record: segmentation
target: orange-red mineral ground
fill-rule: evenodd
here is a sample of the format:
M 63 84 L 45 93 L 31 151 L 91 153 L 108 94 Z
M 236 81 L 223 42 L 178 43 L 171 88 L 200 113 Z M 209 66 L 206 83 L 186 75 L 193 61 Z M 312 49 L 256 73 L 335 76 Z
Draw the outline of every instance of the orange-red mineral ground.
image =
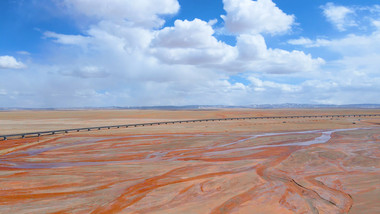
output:
M 74 133 L 0 141 L 0 213 L 194 213 L 380 213 L 380 117 L 349 118 L 307 118 L 231 121 L 173 124 L 158 126 L 112 129 L 99 131 Z M 16 133 L 43 130 L 154 121 L 161 121 L 189 119 L 279 115 L 316 115 L 364 113 L 380 113 L 380 110 L 246 110 L 231 110 L 168 111 L 138 110 L 115 111 L 46 111 L 0 112 L 0 134 Z

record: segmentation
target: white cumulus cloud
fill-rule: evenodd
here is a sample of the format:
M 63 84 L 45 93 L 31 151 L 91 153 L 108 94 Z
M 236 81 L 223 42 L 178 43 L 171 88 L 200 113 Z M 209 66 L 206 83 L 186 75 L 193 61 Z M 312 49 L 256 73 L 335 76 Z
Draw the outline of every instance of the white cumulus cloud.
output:
M 320 39 L 312 40 L 308 38 L 301 37 L 301 38 L 287 41 L 290 44 L 297 45 L 301 45 L 307 47 L 320 47 L 325 48 L 334 52 L 341 54 L 341 56 L 354 56 L 359 57 L 364 59 L 367 55 L 378 54 L 378 50 L 380 49 L 380 28 L 367 35 L 363 35 L 351 34 L 346 35 L 341 38 L 328 40 L 329 39 Z M 374 25 L 378 21 L 373 21 Z
M 280 90 L 286 92 L 296 92 L 301 90 L 302 88 L 301 86 L 288 84 L 281 83 L 277 83 L 272 81 L 263 81 L 256 77 L 252 76 L 248 77 L 248 79 L 251 83 L 251 87 L 256 91 L 265 91 L 269 89 L 275 89 Z
M 175 14 L 179 9 L 179 3 L 175 0 L 106 0 L 108 1 L 100 0 L 65 0 L 66 5 L 70 8 L 73 8 L 79 12 L 85 15 L 98 18 L 104 20 L 127 20 L 133 23 L 138 26 L 153 27 L 160 27 L 165 22 L 159 15 L 171 14 Z
M 245 72 L 250 71 L 276 73 L 281 74 L 308 71 L 318 68 L 324 61 L 319 58 L 315 59 L 308 55 L 300 51 L 287 51 L 279 49 L 272 49 L 267 47 L 264 37 L 260 34 L 242 34 L 237 36 L 237 42 L 236 46 L 232 46 L 218 40 L 214 36 L 214 31 L 211 25 L 204 21 L 197 19 L 192 20 L 194 21 L 180 20 L 175 21 L 174 27 L 167 27 L 157 32 L 155 37 L 152 41 L 152 46 L 151 53 L 162 62 L 168 64 L 180 64 L 201 66 L 233 72 Z
M 68 45 L 82 45 L 84 46 L 88 44 L 88 37 L 87 37 L 80 35 L 69 35 L 61 34 L 53 32 L 48 31 L 44 33 L 44 36 L 47 38 L 51 38 L 55 40 L 55 42 Z
M 18 61 L 12 56 L 4 55 L 6 56 L 0 56 L 0 69 L 19 69 L 27 67 L 23 64 L 24 63 Z
M 237 34 L 246 33 L 244 34 L 250 33 L 254 34 L 261 33 L 267 33 L 274 34 L 283 33 L 289 31 L 295 19 L 293 15 L 287 15 L 272 2 L 272 0 L 259 0 L 255 1 L 249 0 L 223 0 L 224 8 L 228 15 L 221 17 L 225 20 L 226 28 L 231 32 Z
M 329 45 L 330 41 L 326 39 L 320 39 L 312 40 L 308 38 L 302 37 L 301 38 L 288 40 L 288 43 L 292 45 L 297 45 L 304 46 L 309 48 L 310 47 L 318 47 L 325 46 Z
M 239 57 L 243 64 L 245 64 L 247 69 L 254 71 L 258 71 L 270 73 L 281 74 L 285 74 L 299 72 L 309 72 L 318 69 L 319 66 L 325 63 L 323 59 L 319 58 L 314 58 L 309 54 L 305 54 L 304 52 L 295 50 L 293 51 L 289 51 L 278 49 L 267 48 L 263 35 L 257 34 L 255 35 L 240 35 L 237 39 L 237 47 L 239 51 Z
M 27 68 L 17 72 L 4 72 L 3 78 L 11 80 L 2 83 L 0 90 L 0 103 L 4 103 L 8 106 L 50 107 L 103 106 L 168 105 L 213 104 L 245 105 L 256 103 L 282 103 L 286 102 L 305 103 L 328 103 L 334 100 L 338 103 L 346 103 L 358 97 L 364 101 L 377 98 L 380 81 L 375 74 L 380 65 L 373 62 L 378 61 L 379 38 L 377 33 L 365 36 L 353 35 L 337 40 L 320 39 L 314 40 L 304 37 L 288 41 L 289 44 L 311 47 L 328 48 L 343 55 L 345 49 L 352 53 L 332 62 L 324 60 L 308 53 L 298 50 L 273 48 L 265 37 L 290 31 L 296 17 L 284 13 L 270 0 L 225 0 L 225 27 L 232 34 L 237 44 L 224 42 L 215 24 L 215 20 L 205 21 L 200 19 L 186 20 L 176 20 L 173 25 L 168 25 L 162 28 L 164 21 L 160 14 L 172 14 L 178 11 L 178 2 L 166 0 L 146 1 L 125 1 L 109 0 L 106 8 L 104 1 L 96 0 L 65 0 L 66 5 L 75 9 L 72 19 L 89 16 L 92 24 L 80 26 L 81 32 L 76 35 L 69 35 L 58 32 L 46 31 L 43 36 L 50 43 L 43 59 L 45 63 L 37 64 L 36 55 L 32 54 Z M 366 96 L 358 96 L 357 86 L 368 89 Z M 354 53 L 364 53 L 363 56 L 354 56 Z M 170 5 L 167 9 L 162 9 L 161 5 Z M 379 26 L 378 21 L 373 21 L 373 26 Z M 234 79 L 235 75 L 242 78 Z M 131 12 L 125 14 L 121 11 Z M 82 20 L 77 21 L 82 24 Z
M 183 20 L 176 20 L 173 27 L 167 27 L 157 32 L 157 35 L 152 42 L 152 53 L 159 59 L 166 63 L 173 64 L 206 65 L 214 64 L 223 64 L 230 61 L 231 59 L 235 58 L 236 53 L 235 48 L 222 42 L 217 40 L 213 35 L 214 31 L 211 25 L 206 22 L 199 19 L 194 19 L 193 21 Z
M 211 25 L 206 22 L 199 19 L 194 19 L 193 21 L 183 20 L 176 20 L 173 27 L 167 27 L 159 31 L 157 36 L 153 42 L 155 46 L 161 47 L 172 48 L 205 48 L 218 45 L 217 38 L 213 37 L 214 31 Z
M 243 60 L 247 60 L 249 61 L 257 59 L 263 59 L 268 56 L 268 53 L 266 44 L 265 40 L 263 36 L 259 34 L 253 35 L 252 35 L 243 34 L 238 36 L 237 41 L 237 47 L 239 51 L 239 58 Z
M 353 26 L 357 26 L 357 24 L 354 19 L 349 15 L 351 15 L 355 14 L 355 10 L 348 7 L 342 6 L 338 6 L 333 3 L 330 2 L 328 3 L 322 7 L 324 16 L 340 31 L 345 31 L 347 27 Z

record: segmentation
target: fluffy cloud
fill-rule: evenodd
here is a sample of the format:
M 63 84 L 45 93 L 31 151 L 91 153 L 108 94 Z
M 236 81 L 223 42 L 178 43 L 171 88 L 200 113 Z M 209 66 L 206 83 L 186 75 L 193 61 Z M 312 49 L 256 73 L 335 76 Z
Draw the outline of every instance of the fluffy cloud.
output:
M 88 37 L 87 37 L 80 35 L 70 35 L 60 34 L 53 32 L 48 31 L 44 33 L 45 38 L 51 38 L 55 40 L 55 42 L 62 44 L 69 45 L 79 45 L 84 46 L 88 44 Z
M 18 61 L 12 56 L 4 55 L 6 56 L 0 56 L 0 69 L 19 69 L 27 67 L 23 64 L 24 63 Z
M 152 42 L 153 48 L 151 52 L 159 59 L 164 62 L 170 64 L 208 65 L 223 64 L 228 63 L 231 59 L 235 58 L 236 53 L 235 48 L 217 40 L 213 35 L 214 31 L 211 25 L 204 21 L 195 18 L 193 21 L 182 20 L 176 20 L 173 27 L 167 27 L 157 32 L 156 38 Z
M 176 64 L 197 65 L 234 72 L 241 72 L 250 71 L 276 73 L 290 73 L 304 71 L 310 71 L 317 68 L 324 62 L 321 58 L 314 59 L 309 55 L 307 55 L 300 51 L 289 51 L 267 48 L 264 37 L 260 34 L 242 34 L 237 37 L 237 42 L 236 46 L 231 46 L 219 41 L 213 36 L 214 31 L 211 25 L 199 19 L 191 21 L 186 21 L 177 20 L 173 27 L 167 27 L 157 32 L 156 36 L 152 42 L 152 54 L 165 64 Z
M 299 45 L 304 46 L 309 48 L 310 47 L 318 47 L 325 46 L 329 45 L 330 41 L 325 39 L 317 39 L 314 41 L 308 38 L 302 37 L 298 39 L 294 39 L 288 40 L 288 43 L 292 45 Z
M 43 59 L 46 64 L 28 63 L 29 68 L 18 72 L 4 72 L 3 78 L 13 80 L 2 83 L 0 87 L 0 103 L 4 103 L 8 106 L 52 107 L 101 106 L 170 105 L 213 104 L 243 105 L 257 103 L 349 103 L 356 99 L 360 102 L 366 102 L 377 99 L 380 81 L 376 73 L 380 66 L 379 62 L 380 37 L 377 31 L 370 34 L 352 34 L 340 39 L 320 39 L 314 40 L 304 37 L 287 41 L 290 44 L 316 48 L 324 48 L 338 55 L 339 59 L 326 61 L 313 55 L 298 50 L 274 48 L 265 40 L 268 33 L 273 35 L 289 32 L 294 22 L 294 16 L 285 14 L 270 0 L 225 0 L 225 27 L 236 39 L 236 44 L 220 41 L 220 31 L 215 30 L 215 21 L 207 22 L 199 19 L 189 20 L 176 20 L 173 26 L 160 27 L 164 23 L 161 14 L 174 14 L 179 8 L 177 1 L 133 1 L 120 1 L 112 0 L 106 8 L 103 1 L 66 0 L 64 5 L 75 9 L 74 18 L 85 16 L 92 20 L 89 26 L 82 26 L 80 34 L 70 35 L 48 31 L 43 34 L 50 48 Z M 380 27 L 379 21 L 371 20 L 373 29 Z M 233 81 L 235 75 L 242 78 Z M 33 55 L 23 57 L 33 59 Z M 16 79 L 19 84 L 13 84 Z M 131 11 L 126 13 L 120 11 Z
M 309 72 L 317 69 L 320 65 L 324 64 L 324 60 L 320 58 L 313 59 L 310 54 L 306 54 L 303 52 L 294 50 L 290 52 L 285 50 L 279 49 L 275 49 L 267 48 L 264 38 L 258 34 L 256 35 L 240 35 L 237 39 L 237 47 L 239 51 L 239 59 L 243 61 L 241 62 L 246 65 L 249 70 L 256 71 L 279 74 L 285 74 L 297 72 Z
M 156 30 L 149 30 L 140 22 L 130 23 L 138 19 L 116 20 L 110 18 L 128 18 L 117 12 L 108 14 L 112 11 L 124 7 L 119 0 L 103 11 L 97 6 L 98 13 L 105 19 L 92 26 L 85 32 L 86 36 L 80 35 L 66 35 L 50 32 L 45 33 L 46 37 L 53 38 L 55 42 L 65 45 L 77 45 L 91 52 L 94 58 L 94 53 L 99 53 L 97 57 L 108 59 L 112 56 L 111 61 L 115 61 L 114 65 L 99 65 L 99 61 L 95 62 L 82 59 L 88 64 L 94 64 L 104 67 L 112 67 L 108 69 L 117 72 L 122 66 L 133 67 L 139 64 L 162 63 L 171 66 L 194 66 L 192 70 L 198 70 L 202 67 L 214 70 L 221 70 L 231 72 L 241 72 L 250 71 L 282 74 L 304 71 L 311 71 L 324 63 L 321 58 L 314 59 L 300 51 L 289 51 L 267 48 L 264 37 L 260 33 L 279 33 L 289 30 L 294 21 L 294 16 L 283 13 L 271 0 L 260 0 L 256 1 L 246 0 L 239 1 L 233 0 L 226 0 L 224 3 L 227 14 L 224 18 L 226 22 L 226 27 L 232 26 L 246 26 L 233 32 L 240 33 L 237 37 L 237 46 L 232 46 L 216 39 L 214 35 L 213 22 L 208 23 L 199 19 L 189 20 L 175 20 L 174 26 Z M 78 9 L 76 10 L 89 16 L 95 16 L 92 11 L 86 11 L 94 6 L 92 1 L 65 1 Z M 174 10 L 150 10 L 155 18 L 159 14 L 173 12 Z M 81 76 L 80 69 L 73 69 L 77 72 L 70 72 L 65 74 Z M 141 6 L 139 2 L 139 6 L 134 13 L 142 13 L 146 8 Z M 168 4 L 175 5 L 174 1 L 163 0 L 162 5 Z M 153 62 L 154 58 L 158 59 L 158 62 Z M 249 32 L 249 34 L 241 34 L 243 32 Z M 129 1 L 122 3 L 128 5 Z M 127 62 L 122 64 L 120 60 Z M 84 65 L 78 65 L 81 69 Z M 145 72 L 149 73 L 149 68 Z M 127 73 L 132 72 L 128 69 Z
M 356 23 L 355 26 L 360 23 L 361 27 L 359 27 L 353 32 L 349 33 L 344 36 L 333 40 L 325 38 L 322 39 L 320 38 L 313 40 L 309 38 L 302 37 L 295 39 L 287 40 L 288 44 L 304 46 L 308 48 L 313 47 L 324 47 L 329 49 L 335 52 L 341 53 L 343 55 L 362 55 L 365 53 L 376 53 L 379 48 L 379 44 L 378 41 L 380 37 L 380 5 L 374 5 L 371 7 L 354 7 L 348 8 L 341 6 L 336 6 L 331 3 L 328 3 L 327 6 L 323 6 L 325 14 L 328 9 L 332 10 L 328 13 L 333 13 L 334 9 L 338 11 L 350 11 L 349 14 L 353 14 L 354 13 L 362 16 L 356 18 L 356 20 L 352 21 Z M 346 18 L 339 19 L 341 20 L 344 26 L 348 26 Z M 338 16 L 342 16 L 343 18 L 342 12 L 337 12 Z M 347 13 L 344 17 L 348 16 Z
M 268 55 L 267 46 L 264 38 L 261 34 L 252 35 L 242 34 L 244 35 L 239 35 L 237 39 L 237 45 L 239 52 L 239 58 L 242 60 L 249 60 L 249 61 L 257 59 L 263 59 L 267 57 Z
M 176 20 L 173 27 L 167 27 L 159 31 L 154 41 L 153 40 L 154 46 L 160 47 L 171 48 L 205 48 L 214 47 L 218 45 L 217 38 L 213 37 L 214 31 L 212 27 L 206 22 L 199 19 L 194 19 L 193 21 L 183 20 Z
M 251 87 L 255 90 L 253 91 L 264 91 L 270 89 L 276 89 L 280 90 L 284 92 L 296 92 L 301 90 L 301 86 L 294 85 L 281 83 L 277 83 L 272 81 L 263 81 L 253 76 L 251 76 L 247 79 L 252 83 Z
M 357 55 L 361 56 L 360 55 L 368 53 L 378 53 L 378 51 L 380 47 L 380 29 L 379 29 L 368 35 L 360 35 L 350 34 L 345 37 L 341 39 L 331 40 L 330 44 L 332 49 L 341 53 L 345 55 L 351 55 L 349 54 Z
M 353 26 L 357 26 L 357 24 L 350 15 L 355 14 L 355 10 L 347 7 L 341 6 L 337 6 L 331 2 L 326 4 L 326 5 L 322 7 L 324 16 L 340 31 L 345 31 L 347 27 Z
M 279 49 L 271 49 L 267 51 L 269 56 L 267 60 L 259 64 L 259 68 L 264 71 L 271 73 L 278 74 L 285 74 L 299 72 L 310 72 L 320 68 L 318 67 L 322 65 L 326 62 L 321 58 L 315 58 L 317 59 L 312 58 L 311 54 L 305 54 L 304 52 L 295 50 L 291 51 L 291 52 Z
M 306 47 L 321 47 L 326 48 L 334 52 L 341 54 L 341 56 L 355 56 L 362 57 L 373 54 L 377 54 L 380 47 L 380 27 L 378 29 L 371 33 L 372 34 L 364 35 L 348 34 L 342 38 L 331 40 L 324 39 L 310 40 L 312 39 L 301 37 L 303 38 L 293 40 L 289 40 L 288 43 L 295 45 L 302 45 Z M 377 21 L 373 21 L 373 25 L 377 26 L 376 25 Z
M 175 14 L 179 9 L 179 3 L 175 0 L 141 0 L 137 1 L 133 0 L 110 0 L 106 1 L 102 0 L 64 0 L 65 4 L 70 8 L 74 8 L 78 12 L 85 15 L 98 18 L 101 20 L 127 20 L 133 23 L 138 26 L 151 27 L 159 27 L 164 24 L 164 20 L 158 16 L 160 15 L 171 14 Z
M 306 47 L 314 47 L 335 55 L 336 59 L 328 61 L 321 71 L 316 72 L 313 80 L 308 80 L 302 83 L 302 91 L 312 93 L 316 96 L 312 99 L 319 103 L 329 104 L 368 103 L 376 103 L 380 84 L 380 79 L 378 75 L 380 64 L 380 54 L 378 50 L 380 50 L 380 28 L 377 27 L 378 20 L 371 20 L 372 26 L 376 28 L 373 32 L 366 34 L 349 34 L 337 39 L 321 39 L 313 40 L 306 38 L 301 38 L 297 40 L 292 40 L 287 42 L 297 45 L 302 45 Z
M 255 1 L 249 0 L 223 0 L 224 8 L 228 15 L 221 17 L 225 20 L 226 27 L 229 31 L 236 34 L 247 33 L 251 34 L 264 33 L 277 34 L 286 32 L 290 30 L 292 25 L 294 22 L 294 16 L 286 14 L 281 10 L 270 0 L 259 0 Z

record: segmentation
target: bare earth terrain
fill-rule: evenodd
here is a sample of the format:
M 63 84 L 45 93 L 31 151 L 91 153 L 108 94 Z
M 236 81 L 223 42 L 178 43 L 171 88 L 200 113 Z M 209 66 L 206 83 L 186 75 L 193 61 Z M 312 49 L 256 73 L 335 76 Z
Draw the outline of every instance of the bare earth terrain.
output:
M 15 140 L 0 141 L 0 213 L 213 213 L 380 213 L 380 117 L 362 118 L 312 118 L 230 121 L 191 123 L 74 133 Z M 36 131 L 104 125 L 113 125 L 144 122 L 212 118 L 297 115 L 379 114 L 379 110 L 238 110 L 159 111 L 150 110 L 68 111 L 22 111 L 0 112 L 0 134 L 10 134 Z

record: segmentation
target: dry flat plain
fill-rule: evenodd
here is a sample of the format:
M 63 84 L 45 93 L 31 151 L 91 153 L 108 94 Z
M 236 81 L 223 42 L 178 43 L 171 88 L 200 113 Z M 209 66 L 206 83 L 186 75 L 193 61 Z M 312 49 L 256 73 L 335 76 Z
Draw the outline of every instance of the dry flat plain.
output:
M 0 141 L 0 213 L 191 213 L 380 213 L 380 117 L 357 118 L 310 118 L 228 121 L 174 124 L 64 134 L 14 140 Z M 212 118 L 269 116 L 355 114 L 379 114 L 380 110 L 261 110 L 220 110 L 169 111 L 137 110 L 45 111 L 20 111 L 0 112 L 0 134 L 8 134 L 59 129 L 147 122 Z

